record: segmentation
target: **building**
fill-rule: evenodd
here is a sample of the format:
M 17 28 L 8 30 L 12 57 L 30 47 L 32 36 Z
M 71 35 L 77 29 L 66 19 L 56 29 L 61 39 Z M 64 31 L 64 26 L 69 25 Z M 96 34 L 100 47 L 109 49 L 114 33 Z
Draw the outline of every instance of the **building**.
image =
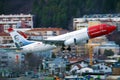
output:
M 91 15 L 85 15 L 81 18 L 74 18 L 73 21 L 73 28 L 76 29 L 78 29 L 82 24 L 82 28 L 83 26 L 87 26 L 88 22 L 91 21 L 98 21 L 103 23 L 112 24 L 113 26 L 113 24 L 117 26 L 118 27 L 118 31 L 120 31 L 120 14 L 95 14 Z
M 99 63 L 97 64 L 96 64 L 92 66 L 95 73 L 107 73 L 112 74 L 112 68 L 108 66 L 104 63 Z
M 120 75 L 120 62 L 115 62 L 112 69 L 113 71 L 113 75 Z
M 72 65 L 71 64 L 71 68 L 70 72 L 75 71 L 77 71 L 81 69 L 82 68 L 88 67 L 89 63 L 88 65 L 88 62 L 84 61 L 79 61 L 79 62 Z
M 18 63 L 20 68 L 21 66 L 24 61 L 24 55 L 22 53 L 14 52 L 10 51 L 12 52 L 8 52 L 5 50 L 1 50 L 0 56 L 0 60 L 1 64 L 0 65 L 0 69 L 1 67 L 8 68 L 13 68 L 15 64 L 18 66 Z
M 66 61 L 64 59 L 60 58 L 55 58 L 54 60 L 50 61 L 51 60 L 47 61 L 43 60 L 43 63 L 42 63 L 45 70 L 48 70 L 50 74 L 54 75 L 54 74 L 58 75 L 62 73 L 65 73 L 66 69 Z
M 0 31 L 4 32 L 6 30 L 11 26 L 14 28 L 19 28 L 20 29 L 21 28 L 28 29 L 31 28 L 29 29 L 33 28 L 33 15 L 29 14 L 25 15 L 27 14 L 19 14 L 11 15 L 13 14 L 7 15 L 3 15 L 5 14 L 1 15 L 0 16 Z
M 0 54 L 0 68 L 7 68 L 8 66 L 8 53 L 7 55 L 6 51 L 1 51 Z
M 35 34 L 34 35 L 42 36 L 44 40 L 45 39 L 49 37 L 52 37 L 60 35 L 68 32 L 68 31 L 61 28 L 34 28 L 25 32 L 30 35 L 31 35 Z
M 23 53 L 14 52 L 10 52 L 9 50 L 9 52 L 6 50 L 0 50 L 0 76 L 4 76 L 2 77 L 7 76 L 8 78 L 9 73 L 16 71 L 20 70 L 18 71 L 24 71 L 24 55 L 21 54 Z
M 8 33 L 4 32 L 3 32 L 1 33 L 0 34 L 0 44 L 10 43 L 12 39 Z
M 111 41 L 107 42 L 103 42 L 99 47 L 93 48 L 99 51 L 95 52 L 93 52 L 99 54 L 100 51 L 100 54 L 104 54 L 104 51 L 107 50 L 112 50 L 116 55 L 119 54 L 119 47 L 120 49 L 119 45 L 115 44 L 116 43 Z M 95 51 L 95 50 L 94 49 L 94 51 Z
M 14 43 L 13 42 L 12 38 L 9 33 L 3 32 L 1 33 L 0 34 L 0 44 L 4 44 L 2 45 L 6 44 L 6 45 L 10 43 Z M 20 33 L 23 37 L 27 38 L 27 37 L 23 32 L 19 31 L 17 32 Z

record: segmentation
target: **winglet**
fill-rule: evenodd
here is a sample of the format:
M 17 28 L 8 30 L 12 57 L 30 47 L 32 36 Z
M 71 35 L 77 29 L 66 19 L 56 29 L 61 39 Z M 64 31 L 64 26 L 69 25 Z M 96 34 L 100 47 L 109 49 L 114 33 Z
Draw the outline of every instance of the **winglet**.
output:
M 9 29 L 8 27 L 8 32 L 10 32 L 14 31 L 12 27 L 10 27 Z

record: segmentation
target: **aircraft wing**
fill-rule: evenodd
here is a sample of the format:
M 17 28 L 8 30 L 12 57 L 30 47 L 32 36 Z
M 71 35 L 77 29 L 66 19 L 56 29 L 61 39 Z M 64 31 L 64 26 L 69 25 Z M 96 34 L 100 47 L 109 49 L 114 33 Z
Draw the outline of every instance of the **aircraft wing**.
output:
M 64 46 L 65 45 L 65 41 L 68 41 L 66 40 L 42 40 L 41 42 L 45 43 L 43 44 L 48 44 L 58 46 Z M 74 42 L 75 46 L 76 44 L 80 45 L 83 44 L 88 43 L 88 40 L 84 40 L 79 42 L 80 43 L 76 43 L 75 39 Z M 69 38 L 68 40 L 70 40 Z M 72 39 L 72 38 L 71 37 L 71 39 Z
M 43 43 L 52 45 L 61 46 L 64 44 L 64 40 L 42 40 Z

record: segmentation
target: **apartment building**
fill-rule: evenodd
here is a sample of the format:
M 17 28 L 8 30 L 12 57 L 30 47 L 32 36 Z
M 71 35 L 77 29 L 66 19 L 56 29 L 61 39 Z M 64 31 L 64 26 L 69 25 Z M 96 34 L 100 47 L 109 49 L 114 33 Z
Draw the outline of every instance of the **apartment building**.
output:
M 99 51 L 100 52 L 96 52 L 98 53 L 101 52 L 99 53 L 104 54 L 105 50 L 111 50 L 115 53 L 113 54 L 117 54 L 115 55 L 119 54 L 120 51 L 118 50 L 120 49 L 119 45 L 117 45 L 114 41 L 110 41 L 108 42 L 104 42 L 98 47 L 97 47 Z M 96 49 L 96 48 L 95 47 L 95 49 Z
M 0 31 L 2 31 L 2 32 L 6 30 L 11 26 L 14 28 L 22 28 L 26 29 L 33 28 L 33 15 L 29 14 L 25 15 L 27 14 L 19 14 L 11 15 L 13 14 L 7 15 L 3 15 L 5 14 L 1 15 L 0 16 Z
M 0 53 L 0 68 L 4 68 L 8 67 L 8 54 L 2 51 Z
M 25 32 L 27 33 L 25 34 L 29 34 L 31 37 L 32 39 L 34 35 L 34 39 L 36 37 L 37 39 L 37 36 L 42 36 L 44 40 L 45 39 L 49 37 L 57 36 L 65 33 L 68 32 L 68 31 L 61 28 L 34 28 Z
M 9 73 L 13 71 L 13 72 L 19 69 L 19 70 L 23 71 L 24 69 L 23 65 L 24 67 L 24 55 L 21 53 L 9 51 L 9 52 L 5 50 L 0 50 L 0 76 L 7 76 Z
M 0 44 L 3 44 L 12 42 L 12 38 L 11 37 L 8 33 L 4 32 L 3 32 L 1 33 L 0 34 Z

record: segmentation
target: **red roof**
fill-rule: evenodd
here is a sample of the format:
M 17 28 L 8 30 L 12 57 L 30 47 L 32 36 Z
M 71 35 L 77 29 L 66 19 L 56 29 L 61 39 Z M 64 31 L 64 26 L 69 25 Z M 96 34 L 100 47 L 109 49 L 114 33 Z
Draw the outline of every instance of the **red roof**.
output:
M 80 69 L 82 68 L 80 64 L 75 65 Z
M 7 33 L 3 32 L 1 34 L 0 32 L 0 36 L 11 36 Z
M 69 63 L 79 62 L 77 61 L 82 61 L 84 59 L 80 58 L 69 58 L 67 59 L 71 62 Z

